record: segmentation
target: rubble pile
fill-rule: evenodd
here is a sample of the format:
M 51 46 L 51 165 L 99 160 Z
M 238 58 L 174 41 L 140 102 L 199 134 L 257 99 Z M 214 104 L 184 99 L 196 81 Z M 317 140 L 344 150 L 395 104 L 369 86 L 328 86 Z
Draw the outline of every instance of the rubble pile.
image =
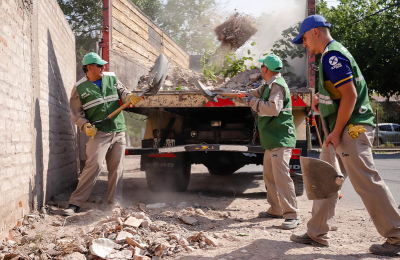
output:
M 198 91 L 195 82 L 200 81 L 204 85 L 211 90 L 226 92 L 226 93 L 244 91 L 251 89 L 256 88 L 265 82 L 261 75 L 260 69 L 246 70 L 231 78 L 227 78 L 217 77 L 217 83 L 210 79 L 208 80 L 204 78 L 203 74 L 176 66 L 169 69 L 168 75 L 159 91 Z M 145 87 L 147 87 L 148 76 L 142 76 L 139 81 L 136 89 L 134 90 L 140 91 Z M 293 82 L 292 83 L 290 77 L 284 77 L 289 88 L 300 88 L 305 87 L 305 84 Z
M 193 252 L 194 250 L 211 249 L 219 246 L 221 238 L 236 240 L 227 233 L 222 236 L 217 233 L 213 234 L 204 230 L 215 228 L 208 223 L 213 223 L 215 219 L 229 219 L 232 213 L 209 210 L 205 212 L 200 208 L 187 207 L 186 202 L 174 205 L 168 205 L 161 203 L 148 205 L 140 204 L 136 207 L 123 207 L 116 205 L 112 210 L 111 216 L 106 217 L 89 227 L 82 226 L 78 214 L 72 217 L 63 218 L 50 212 L 46 219 L 45 214 L 35 215 L 28 215 L 11 230 L 8 238 L 0 246 L 0 259 L 33 259 L 37 260 L 48 259 L 78 260 L 91 259 L 128 259 L 143 260 L 167 258 L 180 254 Z M 41 221 L 46 221 L 56 230 L 51 231 L 49 226 L 46 234 L 38 232 L 35 227 Z M 68 235 L 63 229 L 75 227 L 73 233 Z
M 246 43 L 258 30 L 255 20 L 253 17 L 247 14 L 237 12 L 229 17 L 226 21 L 215 28 L 214 30 L 218 40 L 221 42 L 221 49 L 228 51 L 234 51 Z

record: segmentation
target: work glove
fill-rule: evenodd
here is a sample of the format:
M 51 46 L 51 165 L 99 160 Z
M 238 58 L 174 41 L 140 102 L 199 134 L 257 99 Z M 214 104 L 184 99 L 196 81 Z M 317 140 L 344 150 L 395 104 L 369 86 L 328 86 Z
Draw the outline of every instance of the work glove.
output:
M 126 102 L 130 102 L 130 105 L 134 105 L 133 106 L 140 102 L 142 98 L 137 96 L 138 95 L 133 94 L 129 94 L 128 96 L 127 94 L 126 101 Z
M 97 132 L 97 128 L 93 125 L 92 125 L 89 123 L 87 123 L 85 127 L 85 131 L 86 135 L 93 138 L 96 134 Z
M 247 92 L 245 93 L 246 95 L 245 97 L 241 97 L 241 100 L 247 104 L 250 104 L 250 101 L 255 98 L 254 96 Z
M 354 139 L 358 138 L 359 134 L 359 133 L 363 133 L 367 131 L 366 130 L 362 125 L 353 126 L 353 124 L 350 124 L 348 127 L 348 132 L 350 136 Z

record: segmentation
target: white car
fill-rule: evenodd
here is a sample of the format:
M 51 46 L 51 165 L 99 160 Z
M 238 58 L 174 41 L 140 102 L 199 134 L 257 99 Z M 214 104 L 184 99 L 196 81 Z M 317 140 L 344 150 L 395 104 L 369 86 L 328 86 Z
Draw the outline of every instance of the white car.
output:
M 396 145 L 400 145 L 400 125 L 395 123 L 379 123 L 378 126 L 379 131 L 378 135 L 379 141 L 379 145 L 385 144 L 388 142 Z M 376 144 L 376 135 L 375 138 L 374 144 Z

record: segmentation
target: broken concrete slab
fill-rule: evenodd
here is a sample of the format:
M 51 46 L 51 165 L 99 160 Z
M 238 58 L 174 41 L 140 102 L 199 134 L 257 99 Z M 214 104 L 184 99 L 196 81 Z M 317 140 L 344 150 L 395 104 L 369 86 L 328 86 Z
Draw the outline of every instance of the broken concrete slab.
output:
M 89 247 L 91 254 L 98 256 L 102 258 L 105 258 L 113 251 L 115 244 L 112 240 L 104 238 L 98 238 L 100 239 L 95 239 L 92 241 L 92 245 Z
M 138 228 L 141 224 L 143 221 L 143 219 L 138 219 L 134 217 L 132 217 L 132 216 L 128 218 L 124 223 L 124 225 L 130 226 L 136 228 Z
M 187 224 L 191 225 L 195 226 L 193 225 L 198 225 L 199 223 L 200 222 L 196 219 L 188 216 L 181 216 L 180 219 Z
M 212 237 L 208 236 L 203 237 L 205 238 L 205 242 L 209 245 L 217 246 L 218 244 L 216 239 Z

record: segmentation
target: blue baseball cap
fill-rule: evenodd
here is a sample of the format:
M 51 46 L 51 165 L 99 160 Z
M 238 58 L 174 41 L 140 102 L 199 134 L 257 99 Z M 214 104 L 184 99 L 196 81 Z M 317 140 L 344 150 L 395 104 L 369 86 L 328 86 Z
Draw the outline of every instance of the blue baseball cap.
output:
M 302 44 L 303 42 L 302 36 L 308 31 L 318 27 L 326 27 L 330 28 L 332 26 L 331 25 L 323 16 L 319 15 L 312 15 L 308 17 L 302 22 L 302 23 L 300 27 L 300 32 L 292 41 L 293 43 L 298 44 Z

